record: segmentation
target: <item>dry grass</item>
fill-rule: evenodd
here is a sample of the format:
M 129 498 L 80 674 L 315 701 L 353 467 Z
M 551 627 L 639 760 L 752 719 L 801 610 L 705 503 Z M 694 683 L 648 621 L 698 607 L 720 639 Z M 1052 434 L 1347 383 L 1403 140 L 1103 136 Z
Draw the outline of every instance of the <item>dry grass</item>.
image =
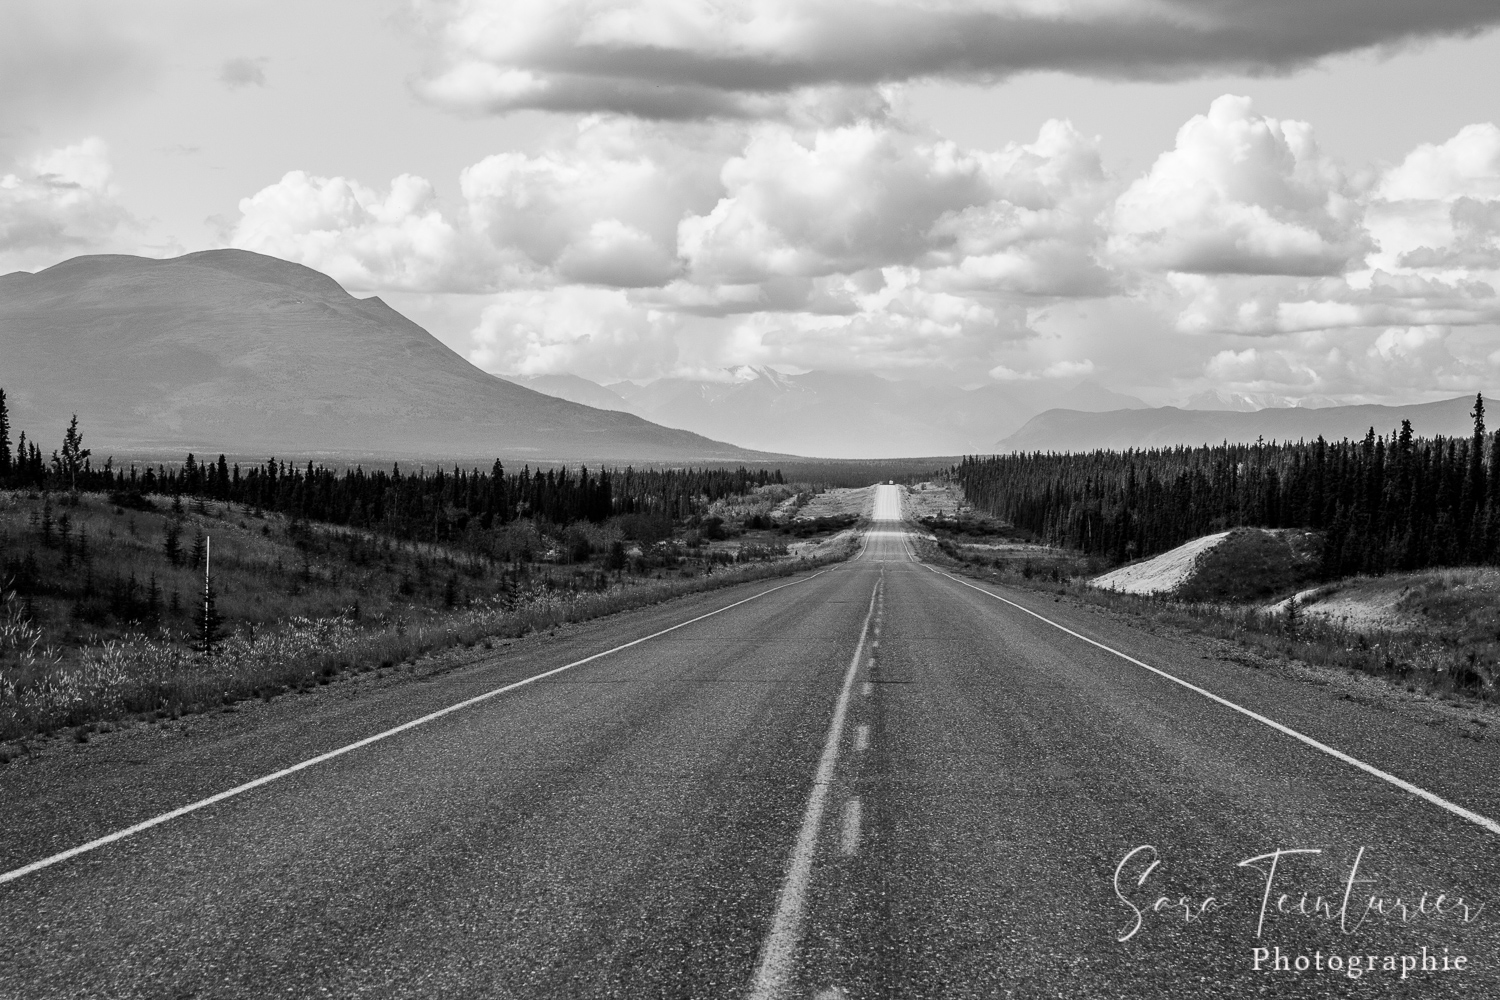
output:
M 769 484 L 756 488 L 747 494 L 727 496 L 713 502 L 706 511 L 706 516 L 717 517 L 727 523 L 743 526 L 748 523 L 770 524 L 774 513 L 778 508 L 795 498 L 800 491 L 804 491 L 806 487 L 778 484 Z
M 0 607 L 0 741 L 140 713 L 193 711 L 318 683 L 344 670 L 385 667 L 443 647 L 544 629 L 754 579 L 784 575 L 849 556 L 853 545 L 826 547 L 810 560 L 788 556 L 785 544 L 739 544 L 733 552 L 671 539 L 638 548 L 633 558 L 620 558 L 619 530 L 611 525 L 576 525 L 550 533 L 530 523 L 509 526 L 516 548 L 559 563 L 508 561 L 440 546 L 401 543 L 356 530 L 254 517 L 218 504 L 182 513 L 121 510 L 102 497 L 83 496 L 67 508 L 35 495 L 0 494 L 0 540 L 10 576 L 23 572 L 24 597 L 8 587 Z M 189 553 L 198 530 L 213 537 L 215 585 L 230 634 L 210 658 L 195 652 L 189 640 L 202 571 L 168 559 L 164 538 L 176 525 Z M 160 606 L 152 612 L 143 594 L 152 577 L 162 593 Z M 64 511 L 69 515 L 66 543 L 56 522 Z M 124 598 L 134 578 L 134 598 Z
M 219 707 L 249 697 L 267 697 L 327 681 L 343 671 L 385 668 L 440 649 L 547 630 L 562 623 L 583 621 L 671 599 L 756 580 L 785 576 L 849 557 L 852 544 L 807 559 L 745 565 L 690 579 L 664 579 L 597 592 L 536 591 L 511 601 L 494 601 L 420 619 L 357 623 L 347 618 L 293 619 L 277 629 L 256 635 L 242 633 L 225 642 L 212 658 L 197 654 L 171 634 L 153 637 L 133 635 L 86 649 L 74 664 L 55 667 L 24 687 L 0 680 L 0 739 L 9 739 L 133 715 L 156 713 L 175 715 Z
M 918 522 L 930 518 L 942 518 L 953 519 L 964 513 L 970 513 L 974 510 L 964 499 L 961 490 L 955 484 L 942 482 L 925 481 L 903 488 L 902 499 L 903 516 L 908 520 Z
M 860 518 L 870 518 L 874 508 L 875 488 L 871 486 L 860 488 L 838 488 L 828 489 L 813 495 L 800 505 L 795 514 L 795 520 L 833 519 L 849 517 Z

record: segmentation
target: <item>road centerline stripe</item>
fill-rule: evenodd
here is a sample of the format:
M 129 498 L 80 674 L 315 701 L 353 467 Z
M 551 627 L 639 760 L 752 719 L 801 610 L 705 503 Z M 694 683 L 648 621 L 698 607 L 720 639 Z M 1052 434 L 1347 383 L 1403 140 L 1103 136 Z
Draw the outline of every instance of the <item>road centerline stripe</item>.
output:
M 842 853 L 846 856 L 851 856 L 857 853 L 861 831 L 861 819 L 862 807 L 860 798 L 855 796 L 846 801 L 843 812 L 841 835 L 841 845 Z
M 1493 834 L 1500 835 L 1500 822 L 1464 807 L 1294 729 L 1157 667 L 1153 666 L 1058 623 L 1032 610 L 934 567 L 927 566 L 931 571 L 1021 611 L 1057 629 L 1277 731 L 1342 762 L 1364 772 L 1484 829 Z
M 761 955 L 750 996 L 752 1000 L 773 1000 L 783 995 L 790 978 L 802 928 L 808 886 L 819 833 L 835 769 L 853 685 L 875 610 L 876 598 L 882 587 L 882 580 L 874 587 L 856 648 L 845 673 L 790 862 L 779 896 L 771 927 L 763 943 Z
M 399 725 L 252 780 L 23 866 L 0 874 L 0 885 L 40 870 L 127 838 L 186 815 L 271 783 L 285 777 L 498 696 L 704 620 L 779 590 L 806 582 L 828 571 L 820 570 L 810 576 L 773 587 L 734 603 L 612 648 L 480 694 Z

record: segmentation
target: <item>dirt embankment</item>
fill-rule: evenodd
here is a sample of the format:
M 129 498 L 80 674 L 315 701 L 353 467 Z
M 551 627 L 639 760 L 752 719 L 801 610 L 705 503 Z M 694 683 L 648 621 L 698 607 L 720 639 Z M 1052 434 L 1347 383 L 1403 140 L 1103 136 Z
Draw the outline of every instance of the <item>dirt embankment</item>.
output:
M 820 518 L 859 517 L 870 517 L 873 513 L 875 497 L 875 488 L 871 486 L 859 488 L 834 488 L 815 494 L 797 508 L 795 520 L 815 520 Z
M 919 523 L 925 518 L 954 518 L 973 509 L 964 499 L 961 490 L 952 484 L 929 482 L 922 482 L 902 489 L 902 514 L 906 520 Z
M 1155 557 L 1114 570 L 1091 581 L 1094 587 L 1134 594 L 1169 594 L 1192 601 L 1235 601 L 1260 600 L 1305 585 L 1316 574 L 1321 553 L 1319 536 L 1305 531 L 1239 528 L 1199 537 Z
M 1500 641 L 1500 569 L 1485 567 L 1429 570 L 1376 577 L 1358 576 L 1303 590 L 1266 607 L 1270 611 L 1284 614 L 1294 599 L 1301 613 L 1329 621 L 1354 631 L 1424 631 L 1454 639 L 1464 638 Z
M 1133 594 L 1151 594 L 1176 592 L 1188 580 L 1195 570 L 1199 559 L 1228 537 L 1230 533 L 1226 531 L 1198 538 L 1152 558 L 1125 566 L 1095 578 L 1090 584 L 1098 588 Z

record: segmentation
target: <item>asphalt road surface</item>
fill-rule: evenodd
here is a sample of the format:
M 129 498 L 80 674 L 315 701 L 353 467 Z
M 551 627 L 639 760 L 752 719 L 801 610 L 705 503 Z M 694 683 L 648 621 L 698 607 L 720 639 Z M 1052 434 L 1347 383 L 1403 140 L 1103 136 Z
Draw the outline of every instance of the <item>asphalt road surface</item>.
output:
M 969 997 L 1500 996 L 1499 752 L 1485 725 L 1349 686 L 1207 657 L 1203 643 L 1150 634 L 1113 615 L 1030 592 L 957 580 L 914 559 L 893 488 L 880 489 L 877 524 L 858 559 L 821 573 L 742 586 L 584 625 L 429 679 L 296 699 L 57 752 L 0 774 L 0 997 L 889 998 Z M 52 864 L 29 865 L 496 690 L 501 692 Z

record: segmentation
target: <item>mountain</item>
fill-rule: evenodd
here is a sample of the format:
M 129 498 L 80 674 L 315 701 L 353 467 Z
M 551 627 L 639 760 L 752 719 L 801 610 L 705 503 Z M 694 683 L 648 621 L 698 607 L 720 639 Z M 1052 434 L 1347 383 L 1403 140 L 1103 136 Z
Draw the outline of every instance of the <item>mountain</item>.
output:
M 1313 440 L 1320 435 L 1327 439 L 1362 438 L 1372 426 L 1378 434 L 1390 434 L 1407 418 L 1419 436 L 1472 434 L 1472 395 L 1436 402 L 1404 406 L 1359 405 L 1312 408 L 1266 408 L 1254 412 L 1186 410 L 1170 407 L 1088 413 L 1067 409 L 1051 409 L 1031 419 L 1019 430 L 994 444 L 995 452 L 1078 451 L 1214 444 L 1227 440 L 1233 442 Z
M 1335 400 L 1320 396 L 1294 398 L 1265 393 L 1234 393 L 1213 389 L 1207 389 L 1187 399 L 1183 406 L 1184 409 L 1252 412 L 1268 408 L 1318 408 L 1339 405 Z
M 1060 403 L 1080 409 L 1111 409 L 1147 405 L 1088 381 L 1066 389 L 1050 383 L 1014 382 L 967 390 L 912 381 L 889 380 L 872 374 L 817 371 L 792 376 L 767 367 L 746 366 L 722 371 L 716 379 L 663 378 L 641 385 L 623 381 L 607 386 L 634 413 L 658 423 L 736 441 L 767 451 L 853 458 L 954 455 L 985 450 L 996 437 L 1014 431 L 1037 412 Z M 580 400 L 594 383 L 574 376 L 549 376 L 525 381 L 529 386 Z
M 535 376 L 496 376 L 508 381 L 548 395 L 599 409 L 626 412 L 630 410 L 629 403 L 610 388 L 573 374 L 546 374 Z
M 13 436 L 24 430 L 51 452 L 74 411 L 93 454 L 229 453 L 243 455 L 325 454 L 481 460 L 492 458 L 570 461 L 735 461 L 755 458 L 742 449 L 626 414 L 590 408 L 495 378 L 475 367 L 378 298 L 356 299 L 329 277 L 303 266 L 242 250 L 213 250 L 165 260 L 113 255 L 80 256 L 34 274 L 20 271 L 0 277 L 0 383 L 11 400 Z

